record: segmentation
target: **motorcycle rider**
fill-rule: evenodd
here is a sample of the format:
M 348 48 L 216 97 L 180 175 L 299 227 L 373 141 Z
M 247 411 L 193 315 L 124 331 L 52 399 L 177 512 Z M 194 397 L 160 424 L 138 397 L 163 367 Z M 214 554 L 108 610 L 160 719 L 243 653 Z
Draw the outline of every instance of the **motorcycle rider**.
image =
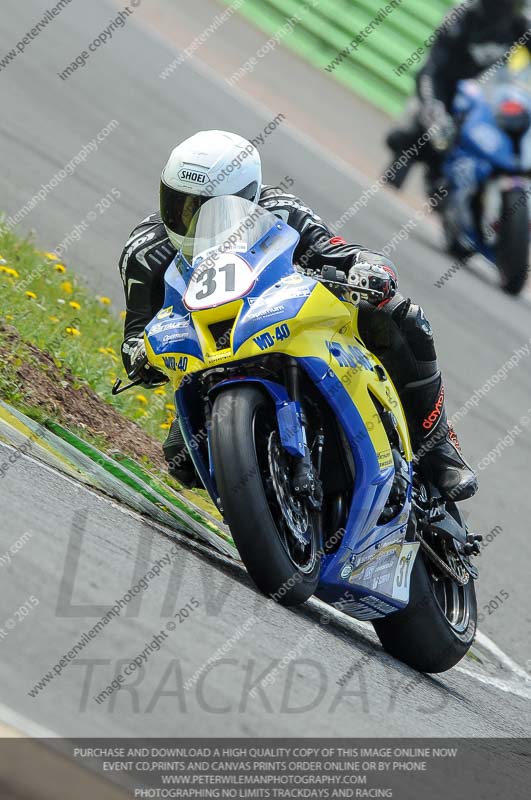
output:
M 505 64 L 512 48 L 519 41 L 531 52 L 531 34 L 529 20 L 523 12 L 527 4 L 522 0 L 469 0 L 450 12 L 437 31 L 436 38 L 426 62 L 417 75 L 416 83 L 418 100 L 411 125 L 393 130 L 387 137 L 387 144 L 396 156 L 418 142 L 426 131 L 436 131 L 430 135 L 430 141 L 422 148 L 420 157 L 427 165 L 427 187 L 429 196 L 437 196 L 444 183 L 442 176 L 442 165 L 445 154 L 453 142 L 455 126 L 451 113 L 458 82 L 462 80 L 475 78 L 486 69 L 498 63 Z
M 455 435 L 447 420 L 444 402 L 444 389 L 436 358 L 432 330 L 421 308 L 397 293 L 397 274 L 393 263 L 385 257 L 333 235 L 323 220 L 301 201 L 281 187 L 263 186 L 260 155 L 251 143 L 237 135 L 221 131 L 202 131 L 184 141 L 173 150 L 162 172 L 160 190 L 160 213 L 151 214 L 132 231 L 120 259 L 120 269 L 126 296 L 126 313 L 122 351 L 124 366 L 130 377 L 140 377 L 148 388 L 166 380 L 163 374 L 145 363 L 144 327 L 164 305 L 164 274 L 180 247 L 191 219 L 201 205 L 213 196 L 235 195 L 258 203 L 299 232 L 300 240 L 295 252 L 295 263 L 317 273 L 327 264 L 347 273 L 351 289 L 364 276 L 370 288 L 360 305 L 360 332 L 369 348 L 379 356 L 391 375 L 403 403 L 417 454 L 422 460 L 422 468 L 446 497 L 456 501 L 471 497 L 477 490 L 477 477 L 463 458 Z M 171 474 L 186 486 L 198 485 L 194 467 L 176 419 L 163 446 Z M 374 302 L 374 292 L 381 292 L 378 303 Z

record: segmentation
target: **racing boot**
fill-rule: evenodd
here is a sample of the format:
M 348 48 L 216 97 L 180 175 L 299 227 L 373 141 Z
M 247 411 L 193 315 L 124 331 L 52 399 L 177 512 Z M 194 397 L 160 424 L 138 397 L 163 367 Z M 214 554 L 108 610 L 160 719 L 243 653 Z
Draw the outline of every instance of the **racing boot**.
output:
M 444 400 L 445 393 L 440 371 L 433 376 L 406 386 L 403 393 L 402 400 L 410 428 L 416 459 L 424 476 L 436 486 L 446 500 L 457 502 L 470 498 L 477 492 L 478 486 L 476 474 L 467 462 L 463 458 L 457 436 L 447 418 Z
M 198 476 L 181 432 L 177 417 L 172 423 L 167 437 L 163 445 L 163 449 L 168 468 L 169 474 L 176 480 L 187 488 L 201 488 L 202 484 Z

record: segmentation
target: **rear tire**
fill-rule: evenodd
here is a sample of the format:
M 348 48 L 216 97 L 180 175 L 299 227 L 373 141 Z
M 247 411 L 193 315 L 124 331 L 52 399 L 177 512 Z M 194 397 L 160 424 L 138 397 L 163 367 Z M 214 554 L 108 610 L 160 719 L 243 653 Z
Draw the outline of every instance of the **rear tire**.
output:
M 508 294 L 516 295 L 521 292 L 527 280 L 528 272 L 529 246 L 529 214 L 527 196 L 524 189 L 516 188 L 502 194 L 502 213 L 500 225 L 500 233 L 497 247 L 496 262 L 502 278 L 502 287 Z
M 461 590 L 463 603 L 467 608 L 466 614 L 452 624 L 443 610 L 440 589 L 438 598 L 435 587 L 430 565 L 419 551 L 415 562 L 411 578 L 411 591 L 410 602 L 406 608 L 390 615 L 384 619 L 374 621 L 373 625 L 384 649 L 391 655 L 416 670 L 426 673 L 437 673 L 446 671 L 456 665 L 466 655 L 474 640 L 477 624 L 477 606 L 474 582 L 471 578 Z M 454 587 L 458 585 L 452 582 Z
M 276 415 L 274 405 L 264 392 L 252 385 L 241 385 L 222 390 L 215 400 L 212 414 L 211 447 L 217 486 L 224 513 L 240 556 L 254 582 L 262 592 L 284 605 L 295 605 L 305 602 L 315 591 L 319 580 L 321 543 L 319 515 L 301 512 L 301 519 L 308 519 L 308 546 L 306 551 L 290 534 L 278 500 L 271 488 L 272 482 L 270 468 L 271 451 L 266 443 L 276 452 Z M 296 502 L 286 496 L 282 499 L 292 513 L 297 514 Z M 296 555 L 300 551 L 300 565 L 290 552 L 290 542 Z

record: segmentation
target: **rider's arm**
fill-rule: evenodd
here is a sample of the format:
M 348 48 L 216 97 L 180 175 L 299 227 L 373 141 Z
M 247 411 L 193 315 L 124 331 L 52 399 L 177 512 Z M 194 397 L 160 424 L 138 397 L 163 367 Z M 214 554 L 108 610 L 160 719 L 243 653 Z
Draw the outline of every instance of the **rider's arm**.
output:
M 470 11 L 465 11 L 462 16 L 452 22 L 447 19 L 441 24 L 427 60 L 418 74 L 416 79 L 417 93 L 421 103 L 427 105 L 437 102 L 443 103 L 448 112 L 460 78 L 459 62 L 461 54 L 466 50 L 471 22 Z
M 339 236 L 334 236 L 326 223 L 298 198 L 273 188 L 269 188 L 262 192 L 260 204 L 282 219 L 300 233 L 300 239 L 294 254 L 294 260 L 302 269 L 320 273 L 324 267 L 331 266 L 346 274 L 351 288 L 355 291 L 361 289 L 360 283 L 365 279 L 373 293 L 370 301 L 376 303 L 385 302 L 395 294 L 397 283 L 397 273 L 393 262 L 382 254 L 370 251 L 357 244 L 351 244 Z
M 175 255 L 175 250 L 168 241 L 165 230 L 158 215 L 152 215 L 137 226 L 131 233 L 120 258 L 119 266 L 125 293 L 126 307 L 126 314 L 124 326 L 124 342 L 122 346 L 122 357 L 125 369 L 129 374 L 133 367 L 133 362 L 140 354 L 144 328 L 147 324 L 163 306 L 164 296 L 164 274 Z

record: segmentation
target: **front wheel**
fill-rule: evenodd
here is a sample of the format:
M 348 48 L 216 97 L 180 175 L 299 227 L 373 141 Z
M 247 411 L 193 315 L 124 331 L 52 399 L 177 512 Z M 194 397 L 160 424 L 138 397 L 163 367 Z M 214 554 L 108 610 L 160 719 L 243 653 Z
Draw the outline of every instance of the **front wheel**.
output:
M 520 293 L 526 283 L 528 272 L 529 244 L 529 216 L 527 194 L 523 188 L 516 188 L 509 191 L 504 192 L 502 196 L 502 212 L 496 258 L 496 263 L 502 277 L 502 288 L 509 294 L 516 295 Z
M 428 673 L 443 672 L 453 667 L 466 655 L 474 640 L 477 624 L 477 607 L 474 580 L 470 577 L 464 585 L 459 584 L 424 556 L 421 550 L 417 556 L 411 578 L 410 602 L 406 608 L 372 624 L 384 648 L 389 654 L 418 671 Z
M 256 386 L 241 385 L 222 390 L 215 399 L 212 413 L 211 450 L 216 482 L 224 513 L 238 551 L 251 577 L 261 591 L 284 605 L 302 604 L 314 593 L 319 579 L 321 546 L 320 515 L 310 510 L 303 499 L 294 496 L 291 485 L 294 461 L 282 448 L 276 422 L 275 406 L 267 395 Z

